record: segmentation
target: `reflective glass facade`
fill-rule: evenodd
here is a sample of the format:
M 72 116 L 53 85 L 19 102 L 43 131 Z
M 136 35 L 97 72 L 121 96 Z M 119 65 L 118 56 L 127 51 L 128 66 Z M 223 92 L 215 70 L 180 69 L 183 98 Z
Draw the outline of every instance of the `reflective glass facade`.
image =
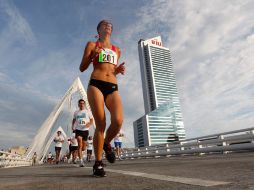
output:
M 153 39 L 145 40 L 140 40 L 138 45 L 139 49 L 140 66 L 142 83 L 144 101 L 145 111 L 145 116 L 134 122 L 134 129 L 135 145 L 139 147 L 165 143 L 185 139 L 185 133 L 178 95 L 176 84 L 176 78 L 174 72 L 169 49 L 161 46 L 160 37 L 157 37 L 157 41 L 160 46 L 151 43 Z M 139 140 L 143 138 L 143 141 Z

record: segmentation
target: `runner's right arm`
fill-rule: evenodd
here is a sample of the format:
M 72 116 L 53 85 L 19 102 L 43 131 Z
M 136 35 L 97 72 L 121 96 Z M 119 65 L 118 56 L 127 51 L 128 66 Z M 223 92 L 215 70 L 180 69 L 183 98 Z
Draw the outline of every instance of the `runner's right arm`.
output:
M 76 121 L 76 112 L 74 112 L 74 114 L 72 122 L 72 131 L 74 131 L 75 130 L 74 125 Z
M 73 118 L 72 123 L 72 131 L 76 130 L 74 128 L 75 120 L 76 122 L 75 118 Z
M 81 72 L 85 71 L 88 67 L 92 61 L 93 58 L 92 53 L 93 55 L 93 50 L 95 47 L 95 43 L 93 42 L 88 42 L 86 45 L 83 56 L 80 66 L 80 68 L 79 68 Z
M 80 70 L 81 72 L 85 71 L 96 56 L 101 52 L 103 48 L 95 45 L 97 44 L 93 42 L 88 42 L 84 51 L 83 57 L 80 65 Z

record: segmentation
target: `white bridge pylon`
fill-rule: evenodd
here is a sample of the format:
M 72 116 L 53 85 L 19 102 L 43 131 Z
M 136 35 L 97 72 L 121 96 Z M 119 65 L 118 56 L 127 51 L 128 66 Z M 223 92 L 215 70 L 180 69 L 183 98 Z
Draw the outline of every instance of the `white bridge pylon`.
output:
M 50 135 L 51 130 L 60 114 L 63 109 L 66 102 L 68 101 L 70 106 L 71 102 L 71 98 L 73 94 L 77 92 L 80 93 L 81 97 L 86 103 L 87 109 L 91 112 L 90 106 L 87 99 L 87 95 L 85 90 L 81 82 L 79 76 L 73 83 L 71 86 L 62 98 L 60 102 L 55 106 L 53 110 L 48 117 L 41 126 L 34 138 L 28 150 L 26 155 L 28 160 L 29 159 L 33 159 L 32 158 L 35 151 L 37 155 L 37 160 L 39 161 L 44 157 L 48 150 L 53 139 Z M 95 123 L 93 123 L 94 128 L 93 129 L 95 128 Z

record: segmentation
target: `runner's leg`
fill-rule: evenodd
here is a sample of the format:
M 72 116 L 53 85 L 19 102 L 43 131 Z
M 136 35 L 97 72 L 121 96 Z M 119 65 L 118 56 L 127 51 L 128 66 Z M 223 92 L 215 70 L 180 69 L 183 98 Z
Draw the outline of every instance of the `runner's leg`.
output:
M 80 161 L 82 158 L 82 151 L 83 141 L 82 143 L 83 139 L 81 136 L 77 136 L 78 146 L 78 154 Z
M 106 106 L 109 111 L 111 115 L 111 123 L 106 133 L 105 142 L 107 144 L 111 142 L 111 141 L 117 134 L 120 130 L 123 122 L 123 110 L 122 105 L 121 98 L 118 91 L 116 91 L 111 94 L 109 94 L 106 100 Z
M 104 107 L 104 99 L 103 95 L 99 89 L 95 87 L 90 85 L 88 88 L 87 94 L 89 103 L 93 114 L 96 126 L 96 127 L 94 135 L 94 143 L 95 159 L 95 163 L 93 167 L 93 175 L 95 176 L 102 177 L 106 176 L 106 174 L 104 170 L 104 165 L 102 162 L 102 157 L 104 141 L 104 133 L 106 125 L 106 121 Z
M 93 116 L 95 121 L 96 127 L 94 135 L 94 143 L 95 159 L 98 160 L 102 160 L 103 147 L 104 141 L 104 133 L 106 125 L 106 121 L 104 107 L 104 99 L 103 95 L 99 89 L 95 87 L 90 85 L 88 88 L 87 95 L 88 95 L 88 99 L 92 112 Z

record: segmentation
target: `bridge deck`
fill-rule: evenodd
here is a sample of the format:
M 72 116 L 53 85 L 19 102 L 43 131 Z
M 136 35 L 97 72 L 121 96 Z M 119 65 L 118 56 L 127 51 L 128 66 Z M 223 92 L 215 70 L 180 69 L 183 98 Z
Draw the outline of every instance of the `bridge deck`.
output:
M 177 189 L 181 190 L 186 189 L 204 189 L 208 190 L 227 189 L 234 190 L 245 189 L 254 189 L 254 152 L 250 153 L 239 153 L 224 155 L 192 156 L 149 159 L 118 161 L 113 165 L 108 163 L 106 169 L 108 177 L 102 178 L 96 178 L 91 175 L 91 170 L 92 164 L 87 164 L 85 168 L 80 168 L 74 165 L 58 164 L 60 165 L 46 165 L 30 167 L 10 168 L 4 168 L 0 169 L 0 189 L 26 190 L 28 189 L 45 190 L 49 189 L 66 190 L 92 189 L 95 190 L 125 190 L 129 189 L 133 190 L 168 189 L 172 190 Z

